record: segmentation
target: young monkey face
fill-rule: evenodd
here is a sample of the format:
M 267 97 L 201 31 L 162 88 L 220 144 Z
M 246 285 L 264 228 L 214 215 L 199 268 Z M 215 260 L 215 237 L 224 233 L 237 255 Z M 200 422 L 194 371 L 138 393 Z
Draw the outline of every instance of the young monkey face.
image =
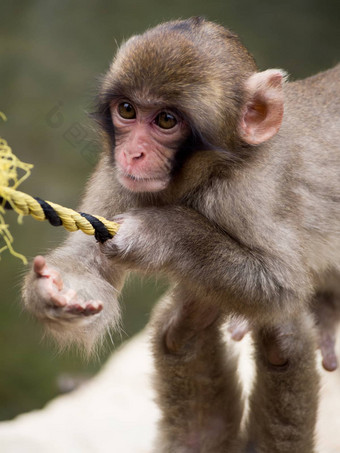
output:
M 171 175 L 177 150 L 189 134 L 189 125 L 171 108 L 155 106 L 141 107 L 126 99 L 121 99 L 110 103 L 111 115 L 115 133 L 115 160 L 118 172 L 118 178 L 120 183 L 129 190 L 133 192 L 157 192 L 166 188 L 171 180 Z

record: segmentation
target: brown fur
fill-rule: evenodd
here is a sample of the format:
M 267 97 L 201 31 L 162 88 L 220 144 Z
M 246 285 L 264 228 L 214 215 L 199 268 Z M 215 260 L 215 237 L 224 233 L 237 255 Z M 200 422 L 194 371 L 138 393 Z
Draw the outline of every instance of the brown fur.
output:
M 254 61 L 235 35 L 215 24 L 195 18 L 163 24 L 129 40 L 120 49 L 104 79 L 99 98 L 99 120 L 103 127 L 105 151 L 88 187 L 81 209 L 110 218 L 125 211 L 123 226 L 115 239 L 100 247 L 83 234 L 73 234 L 64 245 L 47 256 L 48 263 L 61 271 L 69 285 L 84 292 L 84 297 L 100 299 L 104 305 L 103 312 L 89 318 L 68 317 L 37 291 L 37 280 L 33 272 L 27 278 L 23 294 L 27 307 L 53 327 L 59 337 L 91 344 L 111 325 L 118 326 L 117 292 L 121 287 L 125 270 L 166 273 L 176 286 L 171 294 L 154 313 L 154 352 L 157 371 L 158 401 L 164 414 L 155 451 L 173 453 L 217 453 L 239 451 L 309 453 L 313 452 L 318 380 L 314 362 L 315 337 L 307 309 L 313 295 L 328 286 L 329 274 L 339 277 L 340 263 L 340 198 L 339 175 L 340 110 L 339 91 L 340 66 L 306 80 L 284 84 L 285 113 L 281 129 L 273 138 L 257 146 L 250 146 L 239 136 L 239 125 L 243 107 L 249 99 L 245 81 L 257 70 Z M 110 121 L 109 102 L 118 96 L 141 105 L 163 105 L 178 109 L 192 127 L 192 139 L 175 159 L 172 181 L 164 191 L 152 194 L 130 193 L 116 182 L 114 160 L 114 133 Z M 240 423 L 243 407 L 233 357 L 221 337 L 221 323 L 235 313 L 252 321 L 257 354 L 257 375 L 246 434 L 241 432 Z M 271 356 L 273 352 L 283 362 L 273 367 Z M 340 294 L 338 282 L 331 291 Z

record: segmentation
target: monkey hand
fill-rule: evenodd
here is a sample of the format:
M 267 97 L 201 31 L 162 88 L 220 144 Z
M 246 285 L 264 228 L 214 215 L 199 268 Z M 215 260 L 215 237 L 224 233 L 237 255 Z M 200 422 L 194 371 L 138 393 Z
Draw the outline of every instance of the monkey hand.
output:
M 114 221 L 121 225 L 116 235 L 111 239 L 100 245 L 101 252 L 112 260 L 112 259 L 122 263 L 131 269 L 140 270 L 157 271 L 163 266 L 166 259 L 170 255 L 170 251 L 167 247 L 167 242 L 166 235 L 161 235 L 157 234 L 156 227 L 152 223 L 152 212 L 148 213 L 148 209 L 142 211 L 136 210 L 114 217 Z
M 34 259 L 33 267 L 26 277 L 23 289 L 23 299 L 28 310 L 40 320 L 44 322 L 45 326 L 61 345 L 76 344 L 83 348 L 89 353 L 97 341 L 101 340 L 110 327 L 116 328 L 119 326 L 120 312 L 117 296 L 118 292 L 114 285 L 118 285 L 123 273 L 118 271 L 109 280 L 104 277 L 109 274 L 108 264 L 103 260 L 95 260 L 96 257 L 92 256 L 88 260 L 73 258 L 74 248 L 69 246 L 56 251 L 47 258 L 47 263 L 44 257 L 38 256 Z M 92 253 L 98 253 L 96 244 Z M 96 266 L 100 266 L 100 272 Z
M 101 311 L 103 307 L 101 302 L 97 300 L 84 300 L 74 289 L 66 288 L 59 272 L 47 265 L 45 258 L 41 256 L 37 256 L 34 260 L 33 265 L 34 280 L 33 281 L 34 301 L 35 305 L 39 305 L 39 307 L 29 307 L 38 313 L 36 313 L 39 318 L 47 318 L 51 320 L 59 321 L 64 320 L 71 321 L 79 318 L 79 317 L 95 315 Z

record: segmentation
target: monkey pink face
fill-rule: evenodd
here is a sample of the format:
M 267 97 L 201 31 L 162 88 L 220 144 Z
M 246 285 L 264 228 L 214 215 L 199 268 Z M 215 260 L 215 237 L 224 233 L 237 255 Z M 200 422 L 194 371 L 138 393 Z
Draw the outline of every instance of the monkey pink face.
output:
M 120 183 L 129 190 L 135 192 L 156 192 L 165 189 L 169 183 L 175 155 L 178 148 L 189 135 L 189 127 L 178 114 L 167 108 L 140 108 L 128 100 L 122 99 L 111 103 L 111 114 L 115 132 L 116 145 L 115 150 L 115 159 Z

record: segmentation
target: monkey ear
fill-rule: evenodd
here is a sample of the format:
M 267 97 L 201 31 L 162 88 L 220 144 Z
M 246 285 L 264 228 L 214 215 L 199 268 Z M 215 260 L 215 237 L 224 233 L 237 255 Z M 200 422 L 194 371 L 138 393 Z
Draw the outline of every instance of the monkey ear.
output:
M 283 84 L 286 74 L 283 70 L 271 69 L 263 72 L 256 73 L 252 75 L 246 80 L 245 85 L 247 100 L 243 110 L 240 125 L 240 134 L 242 139 L 248 144 L 255 145 L 265 142 L 275 135 L 278 131 L 281 125 L 284 111 L 283 92 Z

